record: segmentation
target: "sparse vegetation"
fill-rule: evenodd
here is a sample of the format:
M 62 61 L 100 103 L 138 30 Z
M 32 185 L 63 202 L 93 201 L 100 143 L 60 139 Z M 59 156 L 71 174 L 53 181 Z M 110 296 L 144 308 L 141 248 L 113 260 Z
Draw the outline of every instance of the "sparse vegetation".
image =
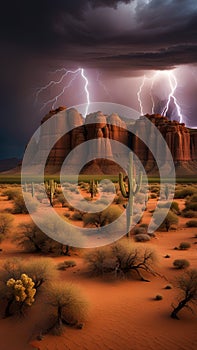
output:
M 10 188 L 8 189 L 4 191 L 3 190 L 3 195 L 8 197 L 8 200 L 13 200 L 17 197 L 21 195 L 21 190 L 18 188 Z
M 102 211 L 94 213 L 87 213 L 83 215 L 83 219 L 84 225 L 85 227 L 89 226 L 93 226 L 98 227 L 96 228 L 102 227 L 113 222 L 114 221 L 119 218 L 119 217 L 122 213 L 122 211 L 118 206 L 112 205 L 111 206 L 107 208 Z
M 32 222 L 33 223 L 24 224 L 20 226 L 20 230 L 18 234 L 13 236 L 13 240 L 17 242 L 19 245 L 23 246 L 26 251 L 31 252 L 35 252 L 39 253 L 41 252 L 46 253 L 50 253 L 58 255 L 68 255 L 69 253 L 69 247 L 58 242 L 49 237 L 43 232 L 42 232 L 40 228 Z M 49 224 L 50 226 L 50 221 Z
M 158 293 L 155 297 L 155 300 L 158 301 L 162 300 L 163 298 L 163 296 L 159 294 Z
M 190 248 L 191 246 L 192 245 L 188 242 L 181 242 L 179 246 L 179 249 L 182 250 L 186 250 Z
M 142 233 L 138 233 L 140 234 L 136 234 L 134 238 L 136 242 L 145 242 L 150 241 L 150 236 L 148 234 Z
M 130 245 L 125 242 L 120 244 L 116 244 L 109 248 L 96 249 L 90 253 L 86 255 L 86 259 L 90 269 L 92 273 L 99 275 L 103 275 L 107 273 L 112 273 L 116 277 L 120 276 L 125 276 L 129 275 L 133 272 L 136 272 L 137 276 L 143 281 L 149 281 L 141 274 L 144 272 L 155 275 L 157 275 L 155 268 L 157 261 L 157 256 L 155 251 L 153 248 L 149 248 L 142 246 Z
M 13 221 L 13 216 L 11 214 L 7 213 L 0 213 L 0 243 L 5 239 L 5 235 L 9 233 L 12 227 Z
M 28 207 L 30 211 L 31 212 L 35 212 L 38 206 L 38 203 L 36 199 L 32 198 L 31 194 L 29 193 L 24 193 L 24 197 L 21 195 L 17 195 L 19 196 L 14 197 L 14 201 L 13 214 L 28 214 L 28 210 L 26 206 L 25 201 L 26 200 L 28 203 Z M 25 200 L 23 199 L 25 198 Z
M 191 196 L 197 192 L 197 191 L 196 187 L 192 186 L 188 186 L 180 189 L 177 189 L 175 192 L 174 198 L 186 198 L 187 196 Z
M 53 319 L 52 324 L 47 331 L 49 331 L 56 335 L 60 335 L 63 330 L 63 325 L 77 326 L 80 323 L 84 321 L 87 315 L 87 310 L 88 305 L 86 300 L 81 296 L 81 291 L 75 286 L 61 281 L 52 283 L 46 291 L 46 295 L 47 305 L 52 308 L 53 315 Z
M 187 227 L 197 227 L 197 220 L 189 220 L 186 224 Z
M 175 284 L 176 286 L 180 291 L 179 301 L 177 306 L 175 307 L 173 304 L 173 310 L 171 314 L 171 318 L 175 319 L 179 319 L 178 314 L 183 308 L 187 308 L 192 311 L 191 304 L 196 305 L 197 301 L 197 271 L 196 269 L 192 269 L 190 270 L 189 270 L 177 279 Z
M 177 259 L 173 261 L 173 264 L 176 269 L 184 269 L 190 266 L 190 264 L 188 260 L 184 259 Z
M 76 266 L 76 262 L 73 260 L 67 260 L 65 261 L 64 261 L 58 264 L 57 267 L 58 270 L 63 270 L 63 271 L 67 269 L 68 268 L 74 267 Z
M 178 218 L 176 214 L 175 214 L 171 211 L 169 211 L 166 216 L 163 222 L 160 226 L 160 228 L 165 228 L 167 232 L 169 231 L 172 225 L 177 225 L 178 223 Z M 160 218 L 163 211 L 167 212 L 166 211 L 166 209 L 158 209 L 154 214 L 154 220 L 156 224 L 160 221 Z

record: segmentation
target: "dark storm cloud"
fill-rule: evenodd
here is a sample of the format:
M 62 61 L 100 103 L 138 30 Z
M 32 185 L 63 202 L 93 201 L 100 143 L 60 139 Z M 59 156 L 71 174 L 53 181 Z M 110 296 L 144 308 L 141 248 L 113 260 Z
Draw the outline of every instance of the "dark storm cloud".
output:
M 33 0 L 22 1 L 5 1 L 1 9 L 0 34 L 1 44 L 13 43 L 23 50 L 56 59 L 69 60 L 77 64 L 81 62 L 86 66 L 109 68 L 111 59 L 111 69 L 130 65 L 131 69 L 140 68 L 144 69 L 166 67 L 172 67 L 177 64 L 192 63 L 196 61 L 197 28 L 197 5 L 195 0 L 170 0 L 166 1 L 160 0 L 145 1 L 141 0 L 135 1 L 125 0 L 121 1 L 107 0 L 74 0 L 70 1 L 60 0 Z M 124 11 L 130 12 L 130 23 L 125 24 L 124 12 L 120 12 L 120 4 L 132 4 Z M 116 16 L 112 15 L 110 8 L 115 9 Z

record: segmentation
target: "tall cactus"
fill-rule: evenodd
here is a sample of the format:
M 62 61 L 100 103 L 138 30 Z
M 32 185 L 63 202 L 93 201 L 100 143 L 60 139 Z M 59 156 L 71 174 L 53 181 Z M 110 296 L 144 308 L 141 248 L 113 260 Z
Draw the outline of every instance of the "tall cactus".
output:
M 92 200 L 97 193 L 98 191 L 97 185 L 98 187 L 98 182 L 95 183 L 94 178 L 90 183 L 89 187 L 89 191 L 91 195 L 91 198 Z
M 135 196 L 139 191 L 141 187 L 142 181 L 142 173 L 140 172 L 139 178 L 137 183 L 134 177 L 134 176 L 133 153 L 131 151 L 129 154 L 129 160 L 128 179 L 128 186 L 125 184 L 122 173 L 119 173 L 119 184 L 121 192 L 124 198 L 128 198 L 127 213 L 127 237 L 131 236 L 130 235 L 130 228 L 132 224 L 133 216 L 133 212 L 134 200 Z
M 31 191 L 32 193 L 32 197 L 34 197 L 35 193 L 35 189 L 33 181 L 32 183 Z

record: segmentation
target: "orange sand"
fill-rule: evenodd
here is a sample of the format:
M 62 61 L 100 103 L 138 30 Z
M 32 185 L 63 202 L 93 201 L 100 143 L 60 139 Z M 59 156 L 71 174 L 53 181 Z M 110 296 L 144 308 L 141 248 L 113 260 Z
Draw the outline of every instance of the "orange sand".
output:
M 63 336 L 46 335 L 42 341 L 35 340 L 42 328 L 45 316 L 46 308 L 44 302 L 38 301 L 31 307 L 31 311 L 22 319 L 15 317 L 7 319 L 0 319 L 0 350 L 28 350 L 32 349 L 49 350 L 175 350 L 197 350 L 197 315 L 185 309 L 180 314 L 181 319 L 177 321 L 170 318 L 171 302 L 177 303 L 176 297 L 179 292 L 174 288 L 166 291 L 164 287 L 171 282 L 180 272 L 172 268 L 172 263 L 175 258 L 183 257 L 189 260 L 192 267 L 197 267 L 197 245 L 193 244 L 196 240 L 192 237 L 197 233 L 195 229 L 185 227 L 185 223 L 188 219 L 180 218 L 179 228 L 175 231 L 157 233 L 157 239 L 153 238 L 149 244 L 155 246 L 160 257 L 160 265 L 158 270 L 161 275 L 165 275 L 166 279 L 158 277 L 149 276 L 151 280 L 150 284 L 136 280 L 110 281 L 89 277 L 84 272 L 86 268 L 83 259 L 78 256 L 70 257 L 78 263 L 76 267 L 60 272 L 60 278 L 78 285 L 88 300 L 90 305 L 89 317 L 82 330 L 75 329 L 66 327 Z M 26 254 L 8 240 L 1 243 L 0 263 L 12 256 L 21 256 L 33 259 L 34 255 Z M 193 246 L 187 251 L 177 251 L 172 249 L 182 241 L 189 241 Z M 15 215 L 15 230 L 19 223 L 30 220 L 29 215 Z M 12 205 L 1 196 L 0 205 L 0 212 Z M 154 300 L 155 294 L 163 294 L 163 300 L 159 301 Z M 58 257 L 53 259 L 55 263 L 71 258 Z M 149 200 L 149 209 L 153 208 L 156 200 Z M 148 222 L 150 214 L 147 210 L 143 222 Z M 179 200 L 180 207 L 184 205 L 184 200 Z M 168 260 L 163 257 L 167 254 L 171 255 Z

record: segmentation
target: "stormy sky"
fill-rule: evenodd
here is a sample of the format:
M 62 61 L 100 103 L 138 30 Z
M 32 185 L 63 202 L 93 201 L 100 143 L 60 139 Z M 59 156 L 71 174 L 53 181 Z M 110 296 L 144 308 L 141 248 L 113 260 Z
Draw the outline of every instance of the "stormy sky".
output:
M 41 118 L 52 108 L 52 104 L 42 105 L 61 92 L 65 85 L 69 85 L 70 76 L 66 76 L 60 85 L 52 86 L 42 92 L 35 102 L 35 97 L 39 87 L 47 85 L 51 80 L 57 80 L 61 78 L 62 71 L 53 72 L 62 68 L 70 70 L 75 70 L 80 67 L 84 69 L 89 82 L 90 101 L 106 101 L 124 104 L 140 111 L 140 105 L 137 93 L 144 81 L 140 96 L 143 106 L 143 113 L 152 113 L 152 97 L 155 105 L 155 112 L 161 113 L 170 92 L 170 82 L 176 85 L 175 94 L 184 122 L 191 127 L 197 126 L 197 17 L 197 0 L 135 0 L 131 1 L 97 0 L 37 0 L 21 1 L 8 0 L 1 2 L 0 23 L 1 62 L 0 69 L 0 108 L 1 114 L 0 143 L 0 158 L 16 156 L 21 157 L 26 143 L 39 125 Z M 56 106 L 61 105 L 69 106 L 85 102 L 84 82 L 79 75 L 73 82 L 57 102 Z M 175 119 L 179 119 L 173 99 L 168 111 Z

